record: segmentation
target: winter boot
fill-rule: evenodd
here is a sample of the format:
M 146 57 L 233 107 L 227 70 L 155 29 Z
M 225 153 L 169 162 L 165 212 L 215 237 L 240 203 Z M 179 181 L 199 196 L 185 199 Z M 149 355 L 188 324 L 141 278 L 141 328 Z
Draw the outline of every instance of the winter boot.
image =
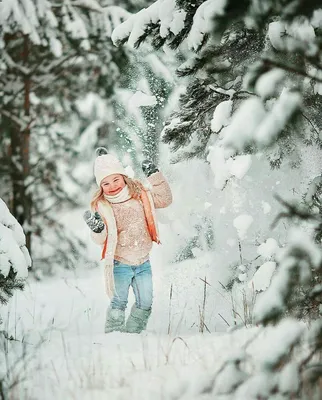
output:
M 118 331 L 123 332 L 125 327 L 124 325 L 125 321 L 125 310 L 115 309 L 109 307 L 107 310 L 106 316 L 105 329 L 105 333 L 109 333 L 114 331 Z
M 149 318 L 151 313 L 151 309 L 149 310 L 144 310 L 136 307 L 135 303 L 132 307 L 131 312 L 127 320 L 125 328 L 125 331 L 129 333 L 141 333 L 146 327 Z

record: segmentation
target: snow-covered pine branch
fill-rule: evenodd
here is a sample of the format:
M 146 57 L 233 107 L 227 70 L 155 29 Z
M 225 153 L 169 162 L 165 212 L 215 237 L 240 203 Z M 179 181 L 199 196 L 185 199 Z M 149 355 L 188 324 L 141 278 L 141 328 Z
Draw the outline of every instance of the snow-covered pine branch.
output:
M 148 7 L 133 15 L 113 31 L 112 39 L 116 45 L 126 42 L 133 47 L 137 47 L 147 39 L 157 47 L 164 45 L 184 51 L 189 50 L 193 52 L 177 69 L 178 77 L 196 74 L 197 79 L 188 86 L 187 95 L 183 94 L 180 100 L 180 110 L 175 112 L 171 117 L 176 119 L 176 124 L 169 124 L 164 131 L 164 140 L 176 149 L 184 146 L 197 131 L 204 131 L 204 135 L 200 134 L 201 145 L 196 147 L 195 156 L 204 155 L 208 140 L 212 136 L 209 127 L 209 117 L 220 99 L 215 99 L 211 108 L 210 87 L 214 81 L 217 87 L 239 91 L 244 88 L 246 105 L 239 101 L 234 101 L 233 113 L 241 107 L 242 119 L 253 120 L 252 126 L 257 135 L 247 132 L 244 136 L 237 129 L 241 127 L 239 115 L 232 116 L 232 126 L 227 128 L 224 146 L 232 148 L 236 151 L 244 151 L 254 145 L 264 149 L 278 139 L 282 147 L 276 160 L 272 154 L 272 166 L 279 166 L 286 153 L 283 136 L 288 129 L 292 132 L 294 121 L 301 107 L 310 101 L 307 91 L 303 102 L 301 90 L 303 76 L 310 77 L 317 86 L 319 78 L 317 55 L 320 48 L 319 28 L 322 24 L 318 1 L 314 1 L 305 7 L 291 2 L 276 2 L 274 6 L 258 7 L 254 3 L 241 5 L 238 1 L 214 0 L 201 1 L 193 4 L 184 1 L 158 0 Z M 191 119 L 196 110 L 193 104 L 193 92 L 198 93 L 195 102 L 204 105 L 195 113 L 201 117 L 187 128 L 187 121 Z M 301 52 L 306 65 L 295 65 L 291 55 L 295 52 Z M 319 116 L 304 120 L 305 136 L 309 136 L 309 121 L 314 124 Z M 295 75 L 296 80 L 288 80 L 284 70 Z M 250 99 L 247 104 L 247 94 L 259 95 L 260 99 Z M 280 15 L 280 20 L 269 23 L 272 15 Z M 279 56 L 279 52 L 290 54 L 290 59 Z M 208 102 L 210 106 L 200 103 L 201 98 Z M 193 157 L 193 152 L 187 151 L 187 158 Z M 267 21 L 267 31 L 260 29 L 266 25 L 262 22 Z M 269 99 L 273 99 L 269 105 L 263 104 Z M 258 60 L 258 67 L 254 68 L 256 64 L 254 60 Z M 180 154 L 175 160 L 183 159 Z M 272 48 L 276 52 L 268 53 Z M 236 131 L 231 138 L 232 131 Z
M 316 176 L 309 185 L 308 190 L 305 196 L 304 200 L 306 204 L 310 207 L 317 207 L 317 208 L 321 213 L 321 204 L 322 200 L 321 198 L 322 192 L 321 194 L 322 186 L 322 176 Z
M 178 9 L 175 0 L 158 0 L 147 8 L 143 9 L 129 18 L 122 24 L 117 27 L 113 32 L 112 39 L 115 45 L 119 45 L 127 42 L 130 46 L 135 48 L 139 46 L 152 31 L 156 34 L 159 43 L 164 43 L 171 37 L 178 35 L 183 30 L 186 13 L 183 9 Z
M 28 269 L 31 265 L 31 259 L 26 244 L 25 236 L 22 228 L 18 222 L 10 212 L 4 201 L 0 197 L 0 303 L 6 303 L 11 295 L 13 294 L 12 291 L 16 289 L 23 289 L 24 281 L 28 275 Z
M 309 292 L 314 292 L 315 286 L 315 279 L 312 273 L 319 274 L 322 269 L 322 253 L 320 248 L 312 240 L 309 236 L 299 229 L 293 228 L 289 233 L 288 245 L 277 253 L 276 258 L 278 265 L 277 272 L 272 281 L 270 286 L 259 298 L 254 310 L 256 322 L 265 324 L 281 320 L 287 311 L 289 313 L 297 309 L 301 310 L 307 300 L 311 297 L 311 301 L 314 301 L 314 296 Z M 309 289 L 306 294 L 300 297 L 296 294 L 300 288 L 304 289 Z M 304 297 L 309 296 L 309 298 Z
M 72 6 L 82 8 L 86 10 L 92 11 L 100 13 L 103 12 L 103 8 L 101 6 L 98 1 L 94 0 L 72 0 L 71 3 Z

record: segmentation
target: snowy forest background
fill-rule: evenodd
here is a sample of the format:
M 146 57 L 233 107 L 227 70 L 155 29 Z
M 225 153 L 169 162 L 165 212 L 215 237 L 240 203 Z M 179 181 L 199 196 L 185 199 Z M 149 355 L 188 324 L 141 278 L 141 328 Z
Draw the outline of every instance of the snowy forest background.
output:
M 287 0 L 280 1 L 186 0 L 131 1 L 63 0 L 3 0 L 0 4 L 0 258 L 0 345 L 0 399 L 81 398 L 130 398 L 201 399 L 321 399 L 321 363 L 322 223 L 321 219 L 322 33 L 322 9 L 319 1 Z M 134 338 L 126 334 L 102 335 L 106 303 L 98 265 L 99 251 L 89 240 L 89 232 L 81 217 L 95 188 L 92 170 L 96 147 L 103 146 L 118 155 L 131 174 L 144 180 L 139 164 L 147 157 L 157 163 L 169 180 L 175 198 L 170 208 L 159 212 L 162 245 L 152 251 L 155 292 L 153 315 L 146 334 Z

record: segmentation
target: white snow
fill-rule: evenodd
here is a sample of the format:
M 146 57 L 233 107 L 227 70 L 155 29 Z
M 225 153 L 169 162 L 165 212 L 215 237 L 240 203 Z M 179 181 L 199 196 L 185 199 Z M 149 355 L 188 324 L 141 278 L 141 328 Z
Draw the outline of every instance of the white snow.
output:
M 112 34 L 114 28 L 120 25 L 120 24 L 131 16 L 131 13 L 130 13 L 123 8 L 118 6 L 111 5 L 106 7 L 103 10 L 104 15 L 104 19 L 100 22 L 103 24 L 103 29 L 105 28 L 106 33 L 109 38 L 111 38 Z M 100 26 L 99 21 L 97 21 L 97 24 L 99 28 Z
M 156 75 L 161 77 L 167 81 L 167 82 L 174 83 L 175 79 L 171 70 L 171 69 L 168 68 L 167 64 L 160 59 L 157 54 L 153 53 L 151 53 L 146 56 L 145 56 L 144 60 L 148 62 L 151 67 L 152 70 Z
M 271 281 L 272 276 L 276 268 L 276 262 L 271 261 L 267 261 L 259 267 L 257 271 L 255 273 L 252 279 L 249 281 L 248 286 L 250 289 L 254 289 L 256 291 L 262 291 L 266 290 L 269 286 Z
M 212 206 L 212 204 L 208 202 L 206 202 L 204 203 L 205 209 L 207 209 Z
M 169 23 L 169 30 L 175 35 L 179 34 L 182 30 L 184 28 L 184 24 L 186 16 L 186 12 L 183 10 L 175 10 L 171 16 L 171 20 Z
M 279 385 L 280 391 L 283 393 L 295 393 L 299 390 L 300 379 L 298 366 L 295 362 L 291 362 L 285 366 L 282 370 L 280 374 Z
M 266 115 L 266 112 L 262 102 L 259 98 L 252 97 L 242 103 L 240 107 L 235 112 L 231 123 L 224 131 L 222 143 L 225 148 L 241 151 L 244 150 L 245 146 L 252 143 L 255 133 L 258 129 L 258 127 Z
M 0 3 L 0 25 L 1 29 L 0 40 L 0 48 L 4 47 L 4 34 L 20 31 L 24 34 L 29 35 L 29 39 L 36 45 L 48 46 L 50 50 L 55 57 L 61 57 L 63 50 L 62 32 L 68 32 L 71 37 L 80 40 L 80 47 L 89 50 L 91 45 L 88 39 L 91 29 L 99 31 L 101 35 L 110 37 L 112 29 L 111 25 L 116 26 L 123 19 L 127 17 L 129 13 L 119 7 L 108 7 L 102 8 L 97 0 L 76 0 L 72 2 L 64 2 L 61 6 L 62 25 L 59 30 L 55 29 L 58 25 L 58 21 L 52 8 L 57 6 L 46 0 L 24 0 L 20 1 L 16 0 L 9 1 L 4 1 Z M 88 26 L 88 20 L 81 11 L 84 8 L 91 11 L 90 17 L 92 26 Z
M 257 254 L 261 255 L 265 259 L 269 259 L 276 254 L 276 253 L 279 248 L 279 247 L 276 240 L 273 238 L 269 238 L 257 248 Z
M 196 51 L 201 45 L 203 41 L 205 35 L 209 33 L 214 27 L 214 20 L 216 16 L 223 16 L 227 0 L 207 0 L 198 7 L 193 19 L 193 24 L 187 38 L 187 44 L 190 49 Z
M 243 273 L 241 273 L 238 275 L 238 279 L 242 282 L 244 282 L 247 278 L 247 274 Z
M 246 269 L 245 265 L 242 264 L 238 266 L 238 269 L 243 272 L 247 271 L 246 270 Z
M 246 174 L 250 168 L 252 163 L 252 156 L 249 154 L 245 155 L 241 155 L 235 156 L 232 160 L 230 168 L 230 173 L 235 176 L 239 179 L 242 179 Z
M 245 342 L 256 332 L 257 328 L 249 329 L 229 334 L 217 332 L 198 334 L 199 310 L 203 300 L 203 285 L 198 276 L 204 278 L 205 270 L 196 272 L 195 267 L 206 262 L 205 258 L 167 266 L 156 259 L 153 263 L 155 292 L 153 312 L 146 332 L 139 335 L 123 333 L 103 334 L 103 328 L 106 309 L 109 303 L 104 294 L 101 271 L 97 269 L 88 270 L 62 271 L 60 276 L 39 282 L 31 279 L 24 292 L 17 292 L 4 314 L 6 327 L 17 341 L 8 341 L 9 357 L 0 350 L 0 374 L 9 369 L 24 352 L 23 373 L 24 380 L 17 385 L 17 394 L 23 387 L 25 398 L 53 400 L 59 398 L 68 398 L 71 392 L 74 397 L 88 400 L 106 398 L 160 399 L 171 398 L 175 393 L 196 398 L 202 390 L 209 376 L 204 374 L 205 368 L 214 373 L 221 367 L 227 353 L 238 352 Z M 228 327 L 218 316 L 213 314 L 213 307 L 209 307 L 205 321 L 212 330 L 216 326 L 210 319 L 217 320 L 224 330 Z M 216 303 L 225 319 L 232 324 L 231 317 L 225 313 L 223 306 Z M 209 285 L 206 307 L 212 303 L 212 291 Z M 171 283 L 173 287 L 172 299 L 169 304 L 169 293 Z M 130 306 L 134 297 L 130 292 Z M 22 337 L 27 346 L 20 342 Z M 207 282 L 214 283 L 207 276 Z M 220 380 L 226 380 L 223 375 Z
M 88 400 L 105 398 L 158 400 L 175 398 L 203 400 L 206 388 L 216 398 L 229 393 L 235 385 L 241 384 L 234 398 L 242 400 L 246 398 L 255 399 L 258 393 L 268 393 L 276 382 L 284 393 L 291 393 L 297 386 L 296 364 L 287 364 L 278 374 L 270 376 L 269 368 L 278 364 L 282 357 L 286 356 L 305 330 L 304 324 L 290 319 L 265 330 L 256 327 L 235 330 L 230 333 L 189 333 L 192 317 L 198 322 L 198 303 L 202 304 L 203 288 L 201 281 L 200 290 L 191 290 L 191 278 L 193 274 L 187 275 L 187 270 L 193 270 L 194 260 L 174 266 L 154 265 L 156 269 L 155 284 L 156 288 L 154 309 L 147 330 L 139 335 L 115 332 L 108 334 L 103 333 L 105 311 L 108 304 L 103 290 L 98 290 L 101 285 L 101 272 L 97 269 L 88 270 L 62 271 L 61 276 L 40 282 L 31 280 L 25 291 L 16 293 L 13 300 L 7 308 L 4 323 L 14 340 L 7 342 L 8 354 L 0 350 L 0 375 L 8 369 L 9 382 L 16 377 L 24 378 L 17 381 L 16 392 L 23 393 L 26 398 L 54 400 L 58 398 L 68 398 L 72 392 L 73 397 Z M 238 364 L 245 359 L 260 363 L 252 377 Z M 171 301 L 168 294 L 170 283 L 174 285 Z M 251 344 L 244 354 L 245 343 Z M 180 283 L 185 286 L 180 292 Z M 194 310 L 189 308 L 195 302 Z M 16 363 L 20 356 L 23 361 Z M 130 303 L 134 300 L 130 294 Z M 170 325 L 170 334 L 166 334 Z M 183 302 L 178 302 L 180 296 Z
M 228 238 L 227 240 L 227 244 L 231 247 L 237 246 L 236 245 L 236 240 L 232 238 Z
M 287 248 L 281 250 L 277 255 L 277 261 L 282 261 L 288 254 L 290 252 L 292 247 L 297 247 L 307 254 L 309 256 L 312 263 L 313 267 L 319 267 L 322 261 L 322 255 L 319 247 L 306 232 L 298 228 L 293 228 L 289 230 L 288 237 L 288 244 L 291 248 L 285 247 Z
M 313 179 L 309 186 L 307 193 L 305 197 L 305 202 L 310 205 L 312 205 L 313 201 L 313 197 L 315 196 L 319 186 L 322 186 L 322 177 L 320 176 L 318 176 Z
M 51 37 L 50 40 L 50 48 L 53 54 L 58 58 L 62 56 L 63 52 L 63 47 L 61 41 L 54 37 Z
M 322 95 L 322 83 L 318 82 L 314 80 L 313 81 L 313 89 L 315 94 Z M 314 68 L 312 68 L 311 71 L 311 76 L 313 76 L 321 81 L 322 77 L 322 71 Z
M 236 392 L 233 400 L 246 400 L 244 399 L 252 400 L 256 400 L 261 397 L 266 398 L 270 400 L 279 400 L 274 398 L 270 395 L 276 383 L 276 380 L 274 375 L 268 371 L 264 371 L 259 373 L 254 376 L 252 376 L 237 388 Z
M 129 100 L 129 103 L 130 107 L 137 107 L 148 106 L 152 106 L 156 105 L 157 101 L 155 96 L 151 95 L 149 95 L 139 90 L 137 90 L 131 97 Z
M 222 394 L 230 394 L 233 388 L 239 384 L 244 381 L 247 376 L 247 374 L 239 369 L 236 364 L 232 361 L 221 371 L 216 380 L 216 388 L 215 393 L 219 395 Z
M 207 159 L 210 163 L 211 168 L 214 174 L 214 184 L 215 188 L 221 189 L 225 186 L 226 182 L 230 177 L 231 175 L 225 159 L 225 149 L 219 146 L 214 146 L 209 149 L 209 153 Z
M 186 14 L 183 10 L 176 9 L 176 4 L 175 0 L 158 0 L 150 6 L 141 10 L 136 14 L 131 16 L 124 22 L 116 27 L 113 32 L 111 37 L 114 44 L 117 44 L 127 39 L 129 45 L 133 47 L 140 37 L 144 34 L 145 30 L 150 23 L 156 24 L 159 23 L 160 27 L 159 32 L 161 37 L 166 37 L 169 33 L 178 34 L 183 27 Z
M 284 71 L 280 69 L 276 68 L 260 76 L 258 80 L 256 81 L 255 90 L 258 95 L 264 99 L 267 99 L 271 97 L 275 94 L 277 85 L 284 79 L 285 75 L 285 71 Z
M 234 219 L 233 224 L 237 231 L 238 235 L 241 241 L 247 237 L 247 232 L 249 228 L 253 222 L 253 218 L 251 215 L 243 214 L 244 215 L 240 215 Z
M 254 138 L 256 142 L 259 147 L 264 147 L 274 142 L 277 138 L 286 125 L 290 118 L 301 105 L 302 99 L 300 93 L 283 90 L 279 98 L 275 102 L 271 110 L 261 122 L 255 131 Z
M 306 17 L 301 19 L 297 19 L 287 26 L 287 33 L 298 41 L 300 41 L 302 46 L 307 53 L 316 50 L 314 42 L 316 37 L 314 29 L 310 22 Z M 288 43 L 288 50 L 292 49 L 292 44 Z M 298 49 L 298 44 L 293 46 Z
M 270 286 L 258 299 L 255 305 L 254 314 L 257 321 L 261 320 L 273 312 L 282 312 L 285 308 L 285 299 L 288 295 L 290 288 L 289 282 L 293 277 L 295 272 L 299 279 L 298 283 L 304 286 L 310 282 L 312 275 L 311 268 L 320 265 L 322 258 L 321 252 L 319 246 L 313 242 L 307 233 L 298 228 L 291 228 L 288 233 L 288 242 L 286 247 L 280 249 L 276 254 L 276 260 L 279 264 L 279 269 L 273 278 Z M 294 257 L 294 253 L 301 254 L 300 261 Z
M 219 141 L 219 144 L 209 147 L 209 153 L 207 159 L 210 163 L 211 168 L 214 174 L 214 186 L 219 189 L 223 188 L 229 179 L 234 176 L 239 179 L 241 179 L 246 175 L 252 164 L 252 155 L 237 155 L 234 157 L 229 157 L 229 152 L 225 148 L 221 146 Z
M 261 203 L 264 215 L 265 214 L 271 213 L 270 212 L 272 208 L 270 204 L 264 201 L 261 202 Z
M 311 24 L 306 18 L 305 18 L 295 20 L 290 24 L 280 21 L 276 21 L 269 24 L 268 34 L 270 41 L 275 49 L 282 51 L 295 51 L 299 49 L 303 51 L 308 55 L 314 55 L 317 50 L 315 42 L 315 35 L 314 28 Z
M 135 177 L 135 173 L 133 169 L 129 164 L 128 166 L 127 166 L 124 168 L 127 175 L 132 179 Z
M 268 35 L 271 43 L 276 50 L 284 50 L 283 41 L 282 43 L 282 38 L 286 33 L 286 28 L 284 23 L 280 21 L 270 22 L 268 29 Z
M 0 199 L 0 273 L 6 277 L 9 273 L 11 266 L 17 274 L 17 278 L 25 279 L 28 275 L 28 269 L 31 265 L 31 260 L 28 252 L 26 246 L 25 236 L 22 227 L 10 212 L 8 208 L 2 199 Z
M 224 101 L 217 105 L 213 114 L 213 117 L 211 121 L 211 128 L 214 133 L 219 132 L 221 128 L 222 128 L 228 125 L 230 121 L 231 114 L 233 105 L 233 101 L 231 100 L 226 100 L 228 101 Z
M 279 97 L 274 103 L 269 112 L 265 111 L 264 105 L 259 98 L 251 98 L 243 102 L 234 115 L 230 124 L 222 131 L 222 147 L 236 151 L 243 151 L 248 144 L 256 143 L 259 148 L 263 148 L 273 143 L 281 132 L 293 114 L 297 111 L 301 104 L 302 100 L 300 93 L 296 92 L 292 92 L 284 89 Z M 262 89 L 264 95 L 268 94 L 267 90 Z
M 311 21 L 311 26 L 312 24 L 313 28 L 321 28 L 322 26 L 322 8 L 314 10 Z
M 260 351 L 256 352 L 256 358 L 262 363 L 263 367 L 269 367 L 276 366 L 279 362 L 283 356 L 287 355 L 294 344 L 296 344 L 299 339 L 305 328 L 304 323 L 291 318 L 284 318 L 280 323 L 275 326 L 269 328 L 265 334 L 266 338 L 261 345 Z

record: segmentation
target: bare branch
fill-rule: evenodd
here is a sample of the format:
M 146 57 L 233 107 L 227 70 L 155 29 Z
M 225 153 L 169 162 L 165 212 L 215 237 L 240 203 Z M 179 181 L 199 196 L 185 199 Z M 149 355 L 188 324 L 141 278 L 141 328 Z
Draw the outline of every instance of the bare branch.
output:
M 302 220 L 310 220 L 318 222 L 321 222 L 321 216 L 313 214 L 308 211 L 304 210 L 302 210 L 297 206 L 295 204 L 291 204 L 287 202 L 283 199 L 277 194 L 274 194 L 275 199 L 281 203 L 286 209 L 286 211 L 279 213 L 276 217 L 271 225 L 272 229 L 276 227 L 277 224 L 281 218 L 292 218 L 296 217 L 301 219 Z

